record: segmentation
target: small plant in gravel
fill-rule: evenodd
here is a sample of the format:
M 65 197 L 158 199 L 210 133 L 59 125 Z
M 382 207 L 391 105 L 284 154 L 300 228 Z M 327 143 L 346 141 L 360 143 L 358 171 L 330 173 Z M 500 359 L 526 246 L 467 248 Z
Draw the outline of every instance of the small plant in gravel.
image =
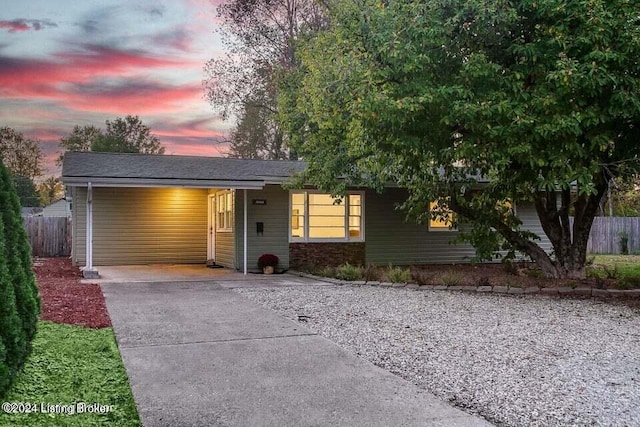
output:
M 334 268 L 332 267 L 324 267 L 315 270 L 314 273 L 322 277 L 336 277 L 336 272 Z
M 483 277 L 480 277 L 477 283 L 477 286 L 491 286 L 491 284 L 489 278 L 485 276 L 481 276 Z
M 353 281 L 357 280 L 361 278 L 361 269 L 357 266 L 352 265 L 347 262 L 337 268 L 336 273 L 336 277 L 342 280 Z
M 460 274 L 452 270 L 450 270 L 440 275 L 440 280 L 444 285 L 449 286 L 458 286 L 462 284 L 463 280 L 463 275 Z
M 391 265 L 387 273 L 387 276 L 390 282 L 397 283 L 408 283 L 411 279 L 411 273 L 409 269 L 403 268 L 397 266 L 392 268 Z
M 361 271 L 361 275 L 364 280 L 368 282 L 371 281 L 379 281 L 382 275 L 379 268 L 373 264 L 368 264 L 367 266 L 362 268 Z

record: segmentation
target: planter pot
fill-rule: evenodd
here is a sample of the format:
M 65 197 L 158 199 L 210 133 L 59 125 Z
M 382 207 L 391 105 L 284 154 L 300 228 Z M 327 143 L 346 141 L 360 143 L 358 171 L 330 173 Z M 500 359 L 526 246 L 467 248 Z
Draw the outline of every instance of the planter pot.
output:
M 273 274 L 274 272 L 274 267 L 272 266 L 267 266 L 263 268 L 263 273 L 266 274 Z

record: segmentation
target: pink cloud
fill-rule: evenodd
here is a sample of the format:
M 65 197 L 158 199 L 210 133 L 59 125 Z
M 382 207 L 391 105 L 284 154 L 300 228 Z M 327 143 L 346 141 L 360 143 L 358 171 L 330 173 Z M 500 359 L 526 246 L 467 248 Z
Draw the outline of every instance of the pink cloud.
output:
M 18 19 L 12 20 L 4 20 L 0 21 L 0 29 L 6 29 L 9 33 L 22 32 L 33 30 L 38 31 L 44 28 L 51 27 L 56 27 L 58 25 L 48 20 L 19 19 Z

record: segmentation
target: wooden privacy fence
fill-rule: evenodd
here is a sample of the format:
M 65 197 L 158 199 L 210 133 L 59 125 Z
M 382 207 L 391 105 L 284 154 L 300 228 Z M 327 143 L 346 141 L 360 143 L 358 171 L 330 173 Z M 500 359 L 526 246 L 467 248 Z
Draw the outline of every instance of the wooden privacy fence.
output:
M 587 253 L 610 254 L 621 254 L 621 248 L 620 242 L 622 233 L 626 233 L 628 237 L 628 247 L 629 253 L 640 251 L 640 217 L 595 217 L 590 234 L 587 249 Z
M 24 224 L 27 231 L 32 249 L 33 256 L 46 257 L 69 256 L 71 252 L 71 219 L 64 217 L 23 217 Z

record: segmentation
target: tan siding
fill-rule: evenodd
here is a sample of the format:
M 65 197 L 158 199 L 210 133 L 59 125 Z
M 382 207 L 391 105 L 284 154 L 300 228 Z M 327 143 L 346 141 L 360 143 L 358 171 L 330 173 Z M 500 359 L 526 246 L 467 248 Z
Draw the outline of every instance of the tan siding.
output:
M 215 263 L 228 268 L 236 268 L 237 264 L 236 263 L 235 240 L 237 220 L 234 217 L 231 231 L 222 232 L 218 231 L 216 232 L 215 247 Z M 216 193 L 220 191 L 210 191 L 210 193 Z M 236 198 L 234 194 L 234 201 Z M 216 215 L 214 211 L 214 216 Z M 217 204 L 217 197 L 216 202 Z
M 279 256 L 279 268 L 289 268 L 288 220 L 289 192 L 278 185 L 268 185 L 262 190 L 247 190 L 248 208 L 248 256 L 247 262 L 249 271 L 258 269 L 257 261 L 262 254 L 269 253 Z M 243 190 L 236 190 L 236 210 L 237 238 L 238 268 L 243 269 L 243 233 L 244 213 Z M 264 232 L 262 236 L 257 235 L 257 222 L 264 222 Z M 253 205 L 253 199 L 262 199 L 267 201 L 267 205 Z
M 128 188 L 94 188 L 94 265 L 166 263 L 198 263 L 206 261 L 207 229 L 207 190 L 192 189 Z M 84 265 L 84 221 L 78 221 L 76 230 L 78 241 L 76 255 L 79 261 Z M 84 220 L 84 205 L 86 199 L 74 199 L 74 206 L 79 207 L 77 215 Z

